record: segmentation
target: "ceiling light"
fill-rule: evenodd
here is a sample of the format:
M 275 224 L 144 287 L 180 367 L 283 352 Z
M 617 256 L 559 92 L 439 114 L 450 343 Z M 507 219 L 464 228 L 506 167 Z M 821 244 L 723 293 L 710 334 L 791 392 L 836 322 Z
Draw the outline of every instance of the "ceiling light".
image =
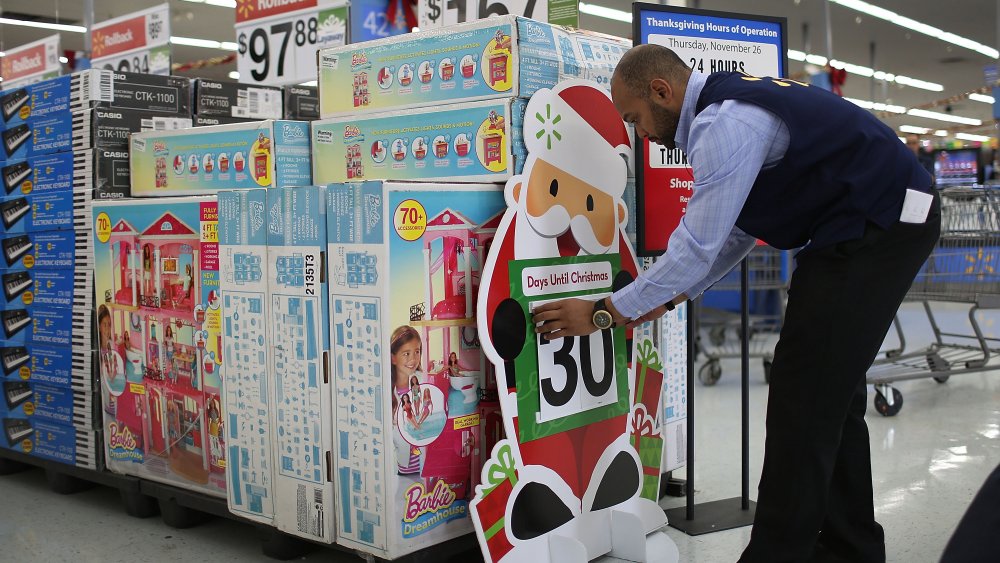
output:
M 932 91 L 943 91 L 944 87 L 939 84 L 903 76 L 897 76 L 894 77 L 894 82 L 905 86 L 909 86 Z
M 60 56 L 59 58 L 59 62 L 65 64 L 69 62 L 68 58 L 64 56 Z
M 973 125 L 978 126 L 982 125 L 982 121 L 978 119 L 969 118 L 914 108 L 905 112 L 909 115 L 926 118 L 969 125 Z
M 986 142 L 991 141 L 989 136 L 978 135 L 965 133 L 958 133 L 954 136 L 959 139 L 971 141 Z
M 211 5 L 222 7 L 235 8 L 237 4 L 236 0 L 204 0 L 204 4 Z
M 899 128 L 900 131 L 907 133 L 911 133 L 921 135 L 926 134 L 931 130 L 928 128 L 920 127 L 908 125 L 901 125 Z
M 992 59 L 997 59 L 1000 55 L 997 49 L 917 21 L 888 10 L 860 0 L 831 0 L 831 2 L 872 16 L 895 24 L 908 29 L 978 52 Z
M 233 51 L 238 50 L 238 45 L 233 42 L 222 42 L 211 40 L 174 36 L 170 36 L 170 43 L 175 44 L 189 46 L 209 48 Z
M 902 106 L 892 105 L 876 102 L 845 97 L 844 99 L 853 103 L 863 108 L 876 111 L 886 111 L 886 112 L 902 114 L 906 113 L 906 108 Z
M 595 16 L 627 23 L 632 23 L 632 13 L 598 5 L 580 2 L 579 7 L 579 12 Z
M 231 71 L 227 74 L 229 78 L 235 80 L 239 80 L 241 74 L 237 71 Z
M 313 81 L 309 81 L 301 83 L 300 86 L 317 86 L 317 81 L 315 80 L 311 80 Z
M 805 61 L 807 56 L 804 52 L 792 49 L 787 49 L 787 55 L 789 59 L 797 61 Z
M 938 130 L 934 131 L 934 136 L 945 137 L 948 135 L 948 131 L 946 130 Z
M 985 103 L 992 104 L 996 101 L 993 96 L 986 95 L 977 93 L 969 94 L 969 99 Z
M 906 139 L 903 137 L 898 137 L 897 135 L 897 137 L 901 142 L 906 143 Z
M 805 55 L 805 62 L 821 66 L 826 66 L 828 59 L 822 56 L 812 54 Z
M 29 27 L 52 30 L 82 33 L 86 32 L 86 27 L 82 26 L 53 23 L 38 22 L 0 17 L 0 25 L 11 25 Z

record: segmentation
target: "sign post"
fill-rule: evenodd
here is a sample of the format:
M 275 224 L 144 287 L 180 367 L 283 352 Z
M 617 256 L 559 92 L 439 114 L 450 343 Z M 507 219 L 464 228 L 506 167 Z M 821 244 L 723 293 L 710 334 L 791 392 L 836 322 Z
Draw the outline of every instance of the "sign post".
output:
M 170 26 L 169 5 L 165 3 L 154 7 L 94 24 L 92 31 L 92 67 L 121 72 L 131 72 L 164 75 L 169 75 L 171 70 Z
M 347 44 L 349 24 L 347 0 L 286 0 L 280 1 L 237 0 L 235 25 L 238 47 L 237 63 L 241 82 L 274 85 L 299 84 L 317 79 L 316 50 Z
M 58 59 L 61 53 L 60 44 L 60 36 L 56 34 L 16 48 L 6 50 L 6 56 L 0 59 L 0 75 L 3 79 L 2 85 L 4 89 L 15 88 L 61 75 L 61 65 Z

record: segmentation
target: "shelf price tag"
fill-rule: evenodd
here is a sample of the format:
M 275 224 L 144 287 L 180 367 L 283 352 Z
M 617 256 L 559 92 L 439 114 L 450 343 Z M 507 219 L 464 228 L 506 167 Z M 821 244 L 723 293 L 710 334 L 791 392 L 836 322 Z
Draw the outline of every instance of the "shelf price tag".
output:
M 95 24 L 92 30 L 92 67 L 106 70 L 164 75 L 170 74 L 171 62 L 169 5 L 165 3 L 154 7 Z
M 515 15 L 553 24 L 578 27 L 579 23 L 578 0 L 418 0 L 418 18 L 420 29 L 426 29 L 447 26 L 497 15 Z
M 4 89 L 11 89 L 61 75 L 61 66 L 59 60 L 61 54 L 60 43 L 60 36 L 57 34 L 19 47 L 6 50 L 6 56 L 0 59 L 0 74 L 3 78 L 2 85 Z
M 316 51 L 323 48 L 342 45 L 347 42 L 348 9 L 346 0 L 238 0 L 235 26 L 238 48 L 237 62 L 241 82 L 275 85 L 299 84 L 317 79 Z

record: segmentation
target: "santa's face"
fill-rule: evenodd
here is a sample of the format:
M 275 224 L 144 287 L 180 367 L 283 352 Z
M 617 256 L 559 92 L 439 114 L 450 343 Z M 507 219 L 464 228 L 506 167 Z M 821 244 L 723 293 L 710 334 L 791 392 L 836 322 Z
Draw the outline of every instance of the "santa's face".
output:
M 562 255 L 575 255 L 574 248 L 582 249 L 585 254 L 602 254 L 610 251 L 617 238 L 619 221 L 616 198 L 603 191 L 541 159 L 536 159 L 532 167 L 523 193 L 520 198 L 528 221 L 534 231 L 546 238 L 556 238 Z

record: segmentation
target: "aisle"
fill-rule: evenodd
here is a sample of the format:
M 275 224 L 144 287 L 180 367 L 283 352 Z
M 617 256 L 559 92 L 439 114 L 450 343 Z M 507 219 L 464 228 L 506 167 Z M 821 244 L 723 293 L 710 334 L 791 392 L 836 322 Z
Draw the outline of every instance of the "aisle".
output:
M 944 545 L 971 498 L 991 469 L 1000 462 L 1000 372 L 956 376 L 942 386 L 929 379 L 899 384 L 906 404 L 897 418 L 883 418 L 869 410 L 878 518 L 886 529 L 889 563 L 936 563 Z M 128 517 L 121 508 L 117 492 L 103 487 L 64 497 L 48 491 L 42 471 L 31 471 L 0 478 L 0 545 L 5 546 L 4 558 L 20 562 L 49 561 L 116 562 L 271 561 L 262 555 L 252 527 L 220 519 L 186 530 L 167 528 L 158 517 L 142 520 Z M 698 387 L 698 485 L 700 502 L 739 495 L 738 362 L 726 363 L 723 378 L 714 388 Z M 671 528 L 667 532 L 679 545 L 683 561 L 707 563 L 734 562 L 749 537 L 749 528 L 691 538 Z M 760 433 L 767 393 L 759 362 L 752 362 L 751 381 L 751 471 L 751 498 L 755 495 L 764 442 Z M 921 346 L 929 340 L 918 309 L 908 304 L 903 313 L 911 346 Z M 326 550 L 309 555 L 302 561 L 338 563 L 362 561 L 354 556 Z M 941 325 L 959 325 L 965 320 L 961 308 L 945 305 Z M 988 332 L 994 331 L 992 316 L 983 323 Z M 683 504 L 682 500 L 671 499 L 663 503 L 670 507 Z M 464 563 L 468 558 L 453 558 L 454 563 Z

